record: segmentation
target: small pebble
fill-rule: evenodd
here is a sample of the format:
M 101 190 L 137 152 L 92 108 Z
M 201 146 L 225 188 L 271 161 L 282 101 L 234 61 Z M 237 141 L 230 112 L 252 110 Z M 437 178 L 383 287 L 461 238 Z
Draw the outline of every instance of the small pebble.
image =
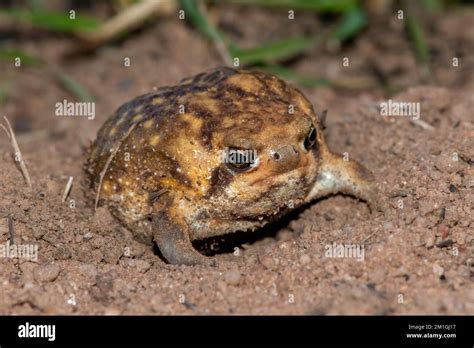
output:
M 273 258 L 269 255 L 266 255 L 262 257 L 260 261 L 261 263 L 266 269 L 271 270 L 275 268 L 275 262 Z
M 270 291 L 270 295 L 276 297 L 278 296 L 278 291 L 275 283 L 273 283 L 271 288 Z
M 83 264 L 79 266 L 79 272 L 83 275 L 92 279 L 96 277 L 98 273 L 98 272 L 95 266 L 91 264 Z
M 436 182 L 440 180 L 442 176 L 442 175 L 439 171 L 435 170 L 430 170 L 428 173 L 429 177 L 434 181 Z
M 408 272 L 406 268 L 403 265 L 399 267 L 396 272 L 396 276 L 404 276 L 408 274 Z
M 434 264 L 433 265 L 433 271 L 438 278 L 442 277 L 444 273 L 444 268 L 439 265 L 436 263 Z
M 352 226 L 347 224 L 344 224 L 343 228 L 342 226 L 342 232 L 345 234 L 351 234 L 352 232 Z
M 446 208 L 443 207 L 439 209 L 439 221 L 440 223 L 444 221 L 445 220 L 446 212 Z
M 110 271 L 102 274 L 98 274 L 95 278 L 97 288 L 105 294 L 106 294 L 112 290 L 114 283 L 114 274 Z
M 50 264 L 46 265 L 42 265 L 35 268 L 33 273 L 34 275 L 35 280 L 39 282 L 52 282 L 57 279 L 61 270 L 60 267 L 54 264 Z
M 59 246 L 55 251 L 54 255 L 56 259 L 63 260 L 70 259 L 72 256 L 71 250 L 66 246 Z
M 438 233 L 441 237 L 443 240 L 447 238 L 449 234 L 449 229 L 446 225 L 442 224 L 441 223 L 438 227 Z
M 65 225 L 63 221 L 61 219 L 58 224 L 58 227 L 63 230 L 65 227 Z
M 241 274 L 239 270 L 237 269 L 230 269 L 232 270 L 228 270 L 224 275 L 224 279 L 228 285 L 238 285 L 241 279 Z
M 33 231 L 33 237 L 38 240 L 42 238 L 46 233 L 46 232 L 45 228 L 42 228 L 38 226 L 39 227 L 34 228 Z
M 447 240 L 442 240 L 437 243 L 436 244 L 437 247 L 440 248 L 448 247 L 454 244 L 454 241 L 451 239 L 445 239 Z
M 435 240 L 433 236 L 430 236 L 426 238 L 425 247 L 428 249 L 432 248 L 434 245 Z
M 20 208 L 24 210 L 25 211 L 29 211 L 31 207 L 30 201 L 28 199 L 24 199 L 19 202 L 19 204 Z
M 306 254 L 304 254 L 300 256 L 300 263 L 303 265 L 305 265 L 311 262 L 311 257 L 308 255 Z
M 333 214 L 329 212 L 330 213 L 324 213 L 324 215 L 323 216 L 326 221 L 333 221 L 335 218 Z
M 452 173 L 458 170 L 460 166 L 459 161 L 453 161 L 452 156 L 446 153 L 438 156 L 437 160 L 435 162 L 435 167 L 440 171 L 446 173 Z
M 151 263 L 147 261 L 137 259 L 139 260 L 135 260 L 135 266 L 139 273 L 144 273 L 150 269 L 151 267 Z

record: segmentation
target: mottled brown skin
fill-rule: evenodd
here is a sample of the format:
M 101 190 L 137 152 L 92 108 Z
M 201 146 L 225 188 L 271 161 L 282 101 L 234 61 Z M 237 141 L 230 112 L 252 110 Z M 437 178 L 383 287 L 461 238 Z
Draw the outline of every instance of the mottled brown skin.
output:
M 155 241 L 168 262 L 175 264 L 214 264 L 214 258 L 203 256 L 193 248 L 190 241 L 239 231 L 254 230 L 277 218 L 304 203 L 323 196 L 339 192 L 351 194 L 370 203 L 375 200 L 375 190 L 371 173 L 355 161 L 344 161 L 340 156 L 332 154 L 326 145 L 318 118 L 308 100 L 296 89 L 274 76 L 258 72 L 221 68 L 217 68 L 184 80 L 176 86 L 164 87 L 126 103 L 103 125 L 95 142 L 89 150 L 85 168 L 95 191 L 99 190 L 100 202 L 107 205 L 113 214 L 132 230 L 141 241 Z M 257 150 L 258 164 L 241 172 L 222 161 L 222 151 L 226 148 Z M 101 173 L 105 174 L 99 188 Z

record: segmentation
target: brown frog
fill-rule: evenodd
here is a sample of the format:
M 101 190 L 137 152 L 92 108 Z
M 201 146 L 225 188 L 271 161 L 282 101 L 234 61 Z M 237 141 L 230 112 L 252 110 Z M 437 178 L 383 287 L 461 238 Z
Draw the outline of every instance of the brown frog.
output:
M 265 73 L 221 67 L 184 79 L 176 86 L 160 88 L 151 93 L 140 96 L 122 105 L 101 128 L 95 141 L 88 151 L 85 167 L 91 186 L 96 191 L 96 207 L 99 202 L 106 204 L 112 213 L 142 241 L 156 243 L 165 259 L 172 264 L 215 264 L 215 258 L 202 255 L 193 248 L 191 241 L 241 231 L 252 231 L 278 218 L 295 208 L 320 197 L 340 192 L 352 195 L 373 204 L 377 198 L 372 174 L 360 164 L 330 152 L 323 137 L 322 126 L 311 104 L 300 91 L 274 76 Z

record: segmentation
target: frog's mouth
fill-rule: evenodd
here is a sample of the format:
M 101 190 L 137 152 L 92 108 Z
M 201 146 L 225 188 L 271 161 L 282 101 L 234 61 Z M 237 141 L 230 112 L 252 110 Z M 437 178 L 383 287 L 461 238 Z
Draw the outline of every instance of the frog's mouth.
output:
M 375 179 L 372 173 L 356 161 L 343 158 L 326 150 L 322 154 L 321 166 L 319 169 L 316 180 L 305 200 L 307 202 L 326 196 L 333 194 L 342 193 L 350 195 L 360 199 L 368 203 L 371 209 L 378 208 L 378 200 Z

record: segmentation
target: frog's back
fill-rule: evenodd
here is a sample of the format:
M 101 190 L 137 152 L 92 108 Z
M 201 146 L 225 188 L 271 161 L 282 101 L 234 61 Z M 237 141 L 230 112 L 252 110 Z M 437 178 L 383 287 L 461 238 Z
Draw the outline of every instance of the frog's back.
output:
M 215 87 L 220 81 L 233 74 L 237 74 L 237 70 L 226 67 L 199 74 L 191 78 L 182 80 L 179 85 L 168 87 L 162 87 L 151 93 L 139 96 L 121 106 L 104 124 L 99 131 L 96 139 L 94 143 L 88 150 L 85 167 L 86 171 L 89 175 L 92 187 L 96 188 L 101 171 L 104 169 L 111 153 L 115 151 L 133 130 L 138 126 L 144 124 L 148 125 L 152 124 L 157 130 L 165 123 L 167 119 L 176 115 L 179 111 L 180 104 L 178 99 L 189 94 L 203 92 Z M 153 121 L 146 124 L 149 120 Z

